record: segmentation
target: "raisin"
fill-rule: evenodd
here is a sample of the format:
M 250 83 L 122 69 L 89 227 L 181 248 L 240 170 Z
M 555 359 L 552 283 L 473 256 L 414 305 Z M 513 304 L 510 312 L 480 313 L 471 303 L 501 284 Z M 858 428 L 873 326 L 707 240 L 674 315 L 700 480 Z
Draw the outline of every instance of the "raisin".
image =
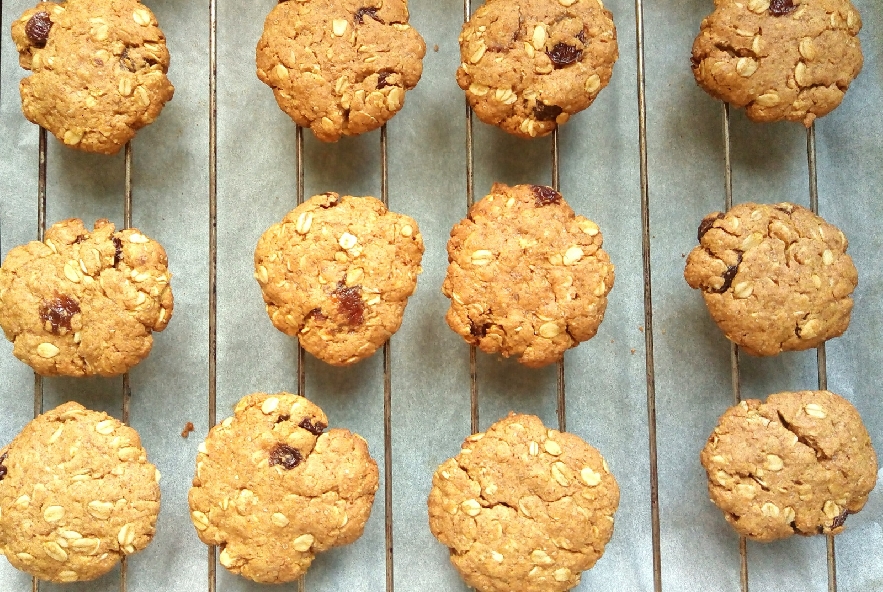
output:
M 851 513 L 848 509 L 844 509 L 841 514 L 834 518 L 832 528 L 838 528 L 842 527 L 845 523 L 847 518 Z
M 364 17 L 367 16 L 382 24 L 386 24 L 381 18 L 377 16 L 378 9 L 373 7 L 364 7 L 357 10 L 354 17 L 356 24 L 363 24 Z
M 296 449 L 284 444 L 277 444 L 270 453 L 269 460 L 269 466 L 275 466 L 279 465 L 287 470 L 291 470 L 298 466 L 303 460 L 302 454 Z
M 709 293 L 723 294 L 730 288 L 734 279 L 738 272 L 742 260 L 743 254 L 739 251 L 737 264 L 734 266 L 728 266 L 722 277 L 724 282 L 720 289 L 716 289 L 708 290 Z
M 74 244 L 79 244 L 87 240 L 87 239 L 86 235 L 78 235 L 74 242 Z
M 769 9 L 771 15 L 776 16 L 783 16 L 788 14 L 796 9 L 796 7 L 793 3 L 793 0 L 772 0 Z
M 480 326 L 476 325 L 474 322 L 470 321 L 470 334 L 476 337 L 483 338 L 486 336 L 487 332 L 491 325 L 490 323 L 485 323 Z
M 290 415 L 280 415 L 277 419 L 276 424 L 281 423 L 290 419 Z
M 40 48 L 45 47 L 52 24 L 48 12 L 38 12 L 30 18 L 25 26 L 25 31 L 27 36 L 34 46 Z
M 694 55 L 691 55 L 690 62 L 691 60 L 691 68 L 695 70 L 699 68 L 701 64 L 701 60 Z
M 711 215 L 705 217 L 700 224 L 698 230 L 698 240 L 702 241 L 701 240 L 706 233 L 712 228 L 715 221 L 719 220 L 724 218 L 724 214 L 720 213 L 715 214 Z
M 321 435 L 328 426 L 319 421 L 312 423 L 309 418 L 305 418 L 300 422 L 299 427 L 304 429 L 317 436 Z
M 61 328 L 71 330 L 71 321 L 73 316 L 81 312 L 80 306 L 77 301 L 70 297 L 65 295 L 57 295 L 52 300 L 44 301 L 40 308 L 39 313 L 41 320 L 50 322 L 51 328 L 51 332 L 58 334 Z
M 123 245 L 120 239 L 116 237 L 112 237 L 112 241 L 115 246 L 115 251 L 113 267 L 116 267 L 122 259 L 123 251 Z
M 534 116 L 537 121 L 555 121 L 558 116 L 563 112 L 562 108 L 556 105 L 548 105 L 539 101 L 534 109 Z
M 361 286 L 348 287 L 341 280 L 332 294 L 332 298 L 335 302 L 341 315 L 345 317 L 347 324 L 354 326 L 360 326 L 364 321 L 364 314 L 365 306 L 361 296 L 362 291 Z
M 535 197 L 536 205 L 540 207 L 561 202 L 562 197 L 561 194 L 551 187 L 534 185 L 530 187 Z
M 561 68 L 574 63 L 580 61 L 583 55 L 583 51 L 571 45 L 559 42 L 550 50 L 546 52 L 552 62 L 556 68 Z
M 318 321 L 322 321 L 327 320 L 327 316 L 323 314 L 321 308 L 314 308 L 306 315 L 307 319 L 313 318 Z
M 390 86 L 393 86 L 388 83 L 388 78 L 396 72 L 389 70 L 383 70 L 378 73 L 377 89 L 381 89 Z
M 129 55 L 129 48 L 125 48 L 119 59 L 121 67 L 126 70 L 134 73 L 137 69 L 134 61 Z
M 586 34 L 584 29 L 583 28 L 576 36 L 577 39 L 584 44 L 586 43 Z
M 3 463 L 6 459 L 8 455 L 8 453 L 4 453 L 3 455 L 0 455 L 0 481 L 2 481 L 6 474 L 7 474 L 8 470 L 3 464 Z

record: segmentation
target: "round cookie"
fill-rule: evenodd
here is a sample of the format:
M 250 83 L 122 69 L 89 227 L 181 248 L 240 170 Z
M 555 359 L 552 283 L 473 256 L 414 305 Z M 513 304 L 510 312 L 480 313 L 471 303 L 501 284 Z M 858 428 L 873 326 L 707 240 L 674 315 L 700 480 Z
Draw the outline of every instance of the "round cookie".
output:
M 698 84 L 713 97 L 739 107 L 744 107 L 749 118 L 761 122 L 787 120 L 800 122 L 809 128 L 815 119 L 828 114 L 840 104 L 850 84 L 862 70 L 863 58 L 858 34 L 862 26 L 861 18 L 849 0 L 716 0 L 716 10 L 703 21 L 692 50 L 692 69 Z
M 724 412 L 701 454 L 701 461 L 708 474 L 710 499 L 722 510 L 727 521 L 742 535 L 758 541 L 770 541 L 794 535 L 835 534 L 842 532 L 847 516 L 861 510 L 876 482 L 877 460 L 870 438 L 856 409 L 842 397 L 826 391 L 802 391 L 773 394 L 764 402 L 753 400 L 744 401 Z
M 46 231 L 44 243 L 35 241 L 12 249 L 0 269 L 0 326 L 14 346 L 13 354 L 43 376 L 113 376 L 125 373 L 148 355 L 152 346 L 152 331 L 162 331 L 170 320 L 174 307 L 166 254 L 161 245 L 134 228 L 116 232 L 113 223 L 99 219 L 90 233 L 79 219 L 68 219 L 54 225 Z
M 359 538 L 369 517 L 378 483 L 378 469 L 363 438 L 343 429 L 333 429 L 324 434 L 328 421 L 321 409 L 302 397 L 285 393 L 271 395 L 259 393 L 246 396 L 237 404 L 234 415 L 211 429 L 204 443 L 200 444 L 195 477 L 189 495 L 191 518 L 201 540 L 207 544 L 220 546 L 220 563 L 232 572 L 257 582 L 278 583 L 293 581 L 306 572 L 317 553 L 353 542 Z
M 343 0 L 331 3 L 323 0 L 283 0 L 275 6 L 266 19 L 263 33 L 257 47 L 257 73 L 260 80 L 272 88 L 279 107 L 299 125 L 310 129 L 321 141 L 334 142 L 344 136 L 358 135 L 381 127 L 403 107 L 406 92 L 416 86 L 422 74 L 422 62 L 426 49 L 423 39 L 408 23 L 409 15 L 406 0 Z
M 712 213 L 699 226 L 699 245 L 688 256 L 684 276 L 691 288 L 701 290 L 711 316 L 728 338 L 753 356 L 772 356 L 784 351 L 798 351 L 816 347 L 827 340 L 841 335 L 848 328 L 853 302 L 850 296 L 858 282 L 857 272 L 850 256 L 846 253 L 848 242 L 840 230 L 803 207 L 787 203 L 772 205 L 745 203 L 736 206 L 726 213 Z
M 468 585 L 480 592 L 562 592 L 578 586 L 582 572 L 592 567 L 603 554 L 604 548 L 612 535 L 619 494 L 617 483 L 599 452 L 575 435 L 546 429 L 538 417 L 511 414 L 490 427 L 487 431 L 467 437 L 459 454 L 440 465 L 433 477 L 433 486 L 428 499 L 430 529 L 437 539 L 450 548 L 452 562 Z
M 166 76 L 170 58 L 163 35 L 152 12 L 137 0 L 68 0 L 62 3 L 40 2 L 12 24 L 12 36 L 20 55 L 20 65 L 33 73 L 20 82 L 22 108 L 26 119 L 47 129 L 66 145 L 90 152 L 113 154 L 133 138 L 137 130 L 153 122 L 175 90 Z
M 353 197 L 327 193 L 313 197 L 286 215 L 282 222 L 269 228 L 260 239 L 255 252 L 255 276 L 261 287 L 268 314 L 276 328 L 289 335 L 298 337 L 303 348 L 325 362 L 338 366 L 350 365 L 370 356 L 399 329 L 408 299 L 415 289 L 424 247 L 417 224 L 412 218 L 389 211 L 382 202 L 372 197 Z
M 124 557 L 143 550 L 152 540 L 160 507 L 159 471 L 147 459 L 136 431 L 104 413 L 91 411 L 71 401 L 40 416 L 28 424 L 8 446 L 0 450 L 0 552 L 13 566 L 42 580 L 68 582 L 93 580 L 108 572 Z
M 609 293 L 614 283 L 614 268 L 607 253 L 601 249 L 603 238 L 596 223 L 575 214 L 559 193 L 548 187 L 529 185 L 510 187 L 498 183 L 493 186 L 491 193 L 473 206 L 467 218 L 453 227 L 448 245 L 449 264 L 442 291 L 452 301 L 446 317 L 449 326 L 469 343 L 485 352 L 517 357 L 519 362 L 530 367 L 540 367 L 560 360 L 566 350 L 594 336 L 603 318 Z
M 611 12 L 605 9 L 600 0 L 495 0 L 482 5 L 464 26 L 460 36 L 461 64 L 457 72 L 457 82 L 466 93 L 469 104 L 481 120 L 518 136 L 529 138 L 547 135 L 575 114 L 589 107 L 609 81 L 618 55 L 616 31 Z

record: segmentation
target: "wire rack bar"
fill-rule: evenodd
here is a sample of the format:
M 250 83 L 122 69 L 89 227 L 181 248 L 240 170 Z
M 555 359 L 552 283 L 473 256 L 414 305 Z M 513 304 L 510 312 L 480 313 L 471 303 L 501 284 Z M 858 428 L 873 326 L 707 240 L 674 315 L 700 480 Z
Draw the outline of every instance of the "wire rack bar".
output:
M 304 147 L 304 140 L 303 129 L 299 124 L 296 128 L 296 199 L 297 205 L 303 204 L 305 200 L 305 192 Z M 306 380 L 305 351 L 298 339 L 297 346 L 297 394 L 306 398 Z M 301 575 L 297 583 L 297 588 L 298 592 L 306 592 L 306 586 L 305 575 Z
M 731 143 L 731 111 L 729 103 L 723 103 L 722 115 L 724 144 L 725 184 L 725 211 L 729 211 L 734 206 L 733 191 L 732 158 Z M 738 346 L 730 341 L 730 358 L 733 399 L 734 405 L 738 405 L 741 401 L 740 359 Z M 740 567 L 740 592 L 749 592 L 749 575 L 747 541 L 745 537 L 739 536 Z
M 816 134 L 815 123 L 807 131 L 807 155 L 809 179 L 810 207 L 814 213 L 819 214 L 819 201 L 817 167 Z M 837 592 L 838 587 L 837 580 L 836 553 L 834 536 L 830 534 L 827 537 L 826 552 L 827 556 L 828 592 Z M 818 386 L 820 390 L 828 390 L 826 351 L 824 343 L 817 347 Z
M 656 399 L 653 330 L 651 255 L 651 244 L 647 134 L 647 118 L 644 44 L 645 44 L 643 0 L 635 0 L 637 71 L 637 84 L 640 172 L 642 235 L 642 255 L 643 265 L 645 364 L 648 426 L 648 444 L 650 483 L 651 526 L 653 561 L 654 592 L 662 592 L 661 540 L 659 504 Z
M 209 285 L 208 338 L 209 342 L 208 369 L 208 428 L 211 429 L 217 422 L 217 241 L 217 71 L 217 0 L 209 0 L 209 179 Z M 208 592 L 215 592 L 217 587 L 217 547 L 209 546 L 207 553 L 207 582 Z
M 124 206 L 124 219 L 123 224 L 125 230 L 132 227 L 133 188 L 132 175 L 132 148 L 131 141 L 126 144 L 124 149 L 125 171 Z M 122 378 L 122 414 L 121 419 L 124 424 L 129 424 L 131 399 L 131 391 L 130 376 L 127 371 Z M 127 592 L 128 570 L 127 556 L 123 555 L 120 566 L 120 592 Z
M 566 432 L 566 397 L 565 366 L 564 357 L 557 364 L 557 418 L 560 432 Z M 559 130 L 556 126 L 552 136 L 551 159 L 551 168 L 552 186 L 556 191 L 560 191 L 560 165 L 559 142 Z
M 474 115 L 467 98 L 465 102 L 466 112 L 466 198 L 467 212 L 473 207 L 475 195 L 474 186 L 474 140 L 473 131 Z M 480 432 L 479 417 L 479 406 L 477 382 L 477 346 L 470 345 L 470 386 L 471 434 Z M 471 15 L 471 0 L 464 0 L 464 23 L 468 21 Z
M 393 469 L 392 446 L 392 399 L 391 376 L 391 351 L 390 342 L 388 341 L 383 345 L 384 397 L 384 438 L 385 530 L 386 592 L 392 592 L 394 588 L 393 534 L 393 483 L 392 479 Z M 381 169 L 381 198 L 384 205 L 389 207 L 388 156 L 388 146 L 387 127 L 385 123 L 381 128 L 380 137 Z

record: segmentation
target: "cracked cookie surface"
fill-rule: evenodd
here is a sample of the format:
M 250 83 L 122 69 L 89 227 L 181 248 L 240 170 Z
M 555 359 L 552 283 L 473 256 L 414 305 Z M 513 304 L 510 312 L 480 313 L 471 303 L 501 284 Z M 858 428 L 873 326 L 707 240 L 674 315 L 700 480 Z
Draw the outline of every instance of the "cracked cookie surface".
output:
M 618 54 L 616 31 L 611 13 L 597 0 L 495 0 L 482 5 L 464 26 L 460 36 L 461 64 L 457 72 L 457 80 L 477 116 L 486 123 L 498 126 L 512 134 L 527 138 L 547 135 L 575 114 L 589 107 L 610 80 Z
M 334 142 L 342 136 L 353 136 L 379 128 L 403 108 L 406 92 L 417 85 L 422 73 L 422 62 L 426 48 L 422 36 L 408 24 L 409 16 L 406 0 L 344 0 L 332 3 L 318 0 L 284 0 L 274 7 L 266 20 L 263 34 L 257 46 L 257 73 L 260 80 L 272 88 L 279 107 L 299 125 L 311 129 L 319 140 Z
M 862 26 L 860 15 L 849 0 L 715 0 L 716 9 L 703 23 L 693 46 L 692 65 L 694 75 L 699 85 L 715 98 L 745 109 L 749 119 L 762 122 L 786 120 L 801 122 L 808 128 L 816 118 L 828 114 L 840 104 L 850 84 L 862 70 L 863 58 L 858 34 Z
M 688 256 L 684 276 L 690 287 L 701 290 L 711 316 L 728 338 L 752 355 L 769 356 L 785 351 L 798 351 L 816 347 L 827 340 L 841 335 L 847 329 L 853 304 L 851 295 L 858 283 L 857 271 L 850 256 L 846 253 L 848 242 L 840 230 L 805 208 L 792 204 L 765 205 L 747 203 L 736 206 L 726 213 L 712 213 L 699 226 L 699 245 Z
M 441 463 L 433 477 L 433 485 L 428 501 L 430 529 L 436 538 L 451 549 L 451 560 L 468 585 L 481 592 L 553 592 L 569 590 L 579 584 L 581 573 L 596 564 L 613 533 L 614 515 L 619 503 L 618 485 L 601 454 L 577 436 L 547 429 L 536 416 L 513 414 L 494 424 L 485 432 L 467 437 L 458 456 Z
M 412 218 L 389 211 L 377 198 L 344 196 L 328 193 L 313 197 L 286 215 L 282 222 L 269 228 L 260 239 L 255 252 L 255 277 L 261 287 L 268 315 L 276 328 L 291 336 L 296 336 L 307 351 L 329 364 L 340 366 L 353 364 L 374 354 L 400 328 L 408 299 L 415 292 L 424 246 L 417 224 Z
M 170 59 L 164 36 L 152 12 L 137 0 L 69 0 L 63 3 L 41 2 L 12 24 L 12 36 L 20 55 L 20 65 L 33 73 L 20 82 L 23 113 L 27 119 L 47 129 L 66 145 L 90 152 L 114 154 L 134 136 L 137 130 L 153 122 L 173 95 L 174 88 L 166 76 Z
M 125 556 L 143 550 L 153 537 L 160 504 L 159 472 L 147 459 L 136 431 L 102 412 L 91 411 L 72 401 L 46 413 L 29 423 L 7 447 L 0 449 L 0 551 L 14 567 L 46 581 L 65 582 L 93 580 L 108 572 Z
M 293 581 L 306 572 L 317 553 L 354 542 L 361 536 L 370 513 L 378 483 L 378 470 L 364 439 L 346 430 L 334 429 L 327 432 L 328 420 L 322 410 L 302 397 L 286 393 L 273 394 L 257 393 L 245 397 L 236 406 L 234 415 L 213 428 L 199 448 L 195 475 L 189 495 L 191 518 L 201 540 L 206 544 L 220 546 L 220 563 L 232 572 L 257 582 L 278 583 Z
M 530 185 L 508 186 L 495 183 L 490 194 L 474 205 L 467 218 L 453 227 L 448 245 L 449 265 L 442 291 L 452 301 L 446 317 L 449 326 L 469 343 L 485 352 L 517 357 L 519 362 L 531 367 L 539 367 L 559 361 L 566 350 L 593 337 L 603 319 L 608 295 L 614 283 L 614 268 L 602 246 L 603 238 L 597 225 L 589 219 L 576 215 L 558 192 L 549 187 Z
M 43 376 L 114 376 L 124 374 L 148 355 L 152 346 L 152 332 L 164 330 L 172 315 L 174 306 L 166 253 L 162 246 L 136 229 L 117 231 L 108 220 L 98 220 L 89 232 L 80 219 L 68 219 L 47 229 L 43 243 L 35 241 L 12 249 L 0 268 L 0 326 L 13 344 L 13 354 Z
M 877 460 L 868 434 L 856 409 L 842 397 L 826 391 L 802 391 L 773 394 L 764 402 L 753 400 L 744 401 L 724 413 L 701 454 L 701 462 L 708 472 L 710 498 L 724 513 L 727 520 L 741 535 L 760 541 L 769 541 L 793 535 L 836 534 L 842 532 L 847 516 L 861 510 L 876 482 Z

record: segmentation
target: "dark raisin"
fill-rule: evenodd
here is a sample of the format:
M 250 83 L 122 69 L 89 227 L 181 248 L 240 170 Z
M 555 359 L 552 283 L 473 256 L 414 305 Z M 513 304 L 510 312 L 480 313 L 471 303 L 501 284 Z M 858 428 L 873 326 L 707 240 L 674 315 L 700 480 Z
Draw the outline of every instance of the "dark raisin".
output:
M 303 460 L 302 454 L 296 449 L 284 444 L 277 444 L 270 453 L 269 460 L 269 466 L 275 466 L 279 465 L 287 470 L 291 470 L 298 466 Z
M 691 63 L 691 66 L 694 70 L 699 68 L 701 64 L 701 60 L 694 55 L 691 55 L 690 59 Z
M 87 239 L 86 235 L 78 235 L 74 242 L 74 244 L 79 244 L 87 240 Z
M 793 0 L 772 0 L 770 3 L 770 14 L 774 16 L 783 16 L 788 14 L 796 9 L 796 7 L 793 3 Z
M 555 121 L 558 116 L 563 112 L 562 108 L 556 105 L 548 105 L 539 101 L 534 109 L 534 116 L 537 121 Z
M 317 421 L 314 425 L 309 418 L 305 418 L 300 422 L 299 426 L 317 436 L 321 435 L 328 426 L 319 421 Z
M 486 336 L 487 332 L 491 325 L 490 323 L 485 323 L 480 326 L 476 325 L 474 322 L 470 321 L 470 334 L 476 337 L 483 338 Z
M 580 61 L 582 57 L 583 51 L 571 45 L 559 42 L 550 50 L 546 52 L 552 62 L 556 68 L 561 68 L 574 63 Z
M 576 36 L 577 39 L 584 44 L 586 43 L 586 35 L 585 30 L 581 30 Z
M 134 73 L 137 69 L 135 62 L 129 55 L 129 48 L 125 48 L 119 59 L 121 67 L 126 70 Z
M 378 77 L 377 88 L 380 89 L 390 86 L 393 86 L 388 83 L 388 78 L 396 72 L 389 70 L 383 70 L 378 73 Z
M 378 9 L 373 7 L 364 7 L 357 10 L 354 17 L 356 24 L 363 24 L 364 17 L 367 16 L 382 24 L 386 24 L 381 18 L 377 16 Z
M 838 528 L 842 527 L 845 523 L 847 518 L 851 513 L 848 509 L 844 509 L 841 514 L 834 518 L 832 528 Z
M 123 251 L 123 245 L 121 240 L 116 237 L 112 237 L 112 241 L 115 246 L 115 250 L 114 261 L 113 265 L 115 268 L 122 259 Z
M 700 224 L 698 230 L 698 240 L 702 241 L 701 240 L 706 233 L 712 228 L 715 221 L 725 218 L 723 213 L 717 213 L 705 217 Z
M 718 289 L 707 290 L 710 293 L 723 294 L 730 288 L 734 279 L 738 272 L 742 259 L 743 254 L 740 252 L 738 255 L 738 260 L 736 266 L 728 266 L 722 277 L 724 281 L 723 285 Z
M 290 415 L 280 415 L 277 419 L 276 424 L 281 423 L 290 419 Z
M 38 12 L 31 17 L 25 26 L 25 31 L 27 36 L 34 46 L 40 48 L 45 47 L 52 24 L 48 12 Z
M 61 328 L 70 330 L 72 317 L 82 311 L 77 301 L 70 297 L 65 295 L 57 295 L 53 299 L 43 302 L 40 308 L 39 313 L 41 319 L 50 323 L 52 333 L 59 333 Z
M 327 320 L 327 316 L 323 314 L 321 308 L 314 308 L 306 315 L 308 319 L 312 318 L 318 321 L 322 321 Z
M 561 202 L 562 197 L 561 194 L 551 187 L 534 185 L 530 188 L 535 197 L 536 203 L 540 207 Z
M 364 314 L 365 306 L 361 296 L 362 292 L 361 286 L 347 287 L 344 282 L 339 282 L 336 288 L 332 294 L 332 298 L 337 305 L 339 313 L 345 317 L 347 324 L 354 326 L 360 326 L 364 321 Z
M 3 464 L 6 459 L 7 459 L 8 453 L 4 453 L 3 455 L 0 455 L 0 482 L 4 478 L 8 471 L 8 470 Z

